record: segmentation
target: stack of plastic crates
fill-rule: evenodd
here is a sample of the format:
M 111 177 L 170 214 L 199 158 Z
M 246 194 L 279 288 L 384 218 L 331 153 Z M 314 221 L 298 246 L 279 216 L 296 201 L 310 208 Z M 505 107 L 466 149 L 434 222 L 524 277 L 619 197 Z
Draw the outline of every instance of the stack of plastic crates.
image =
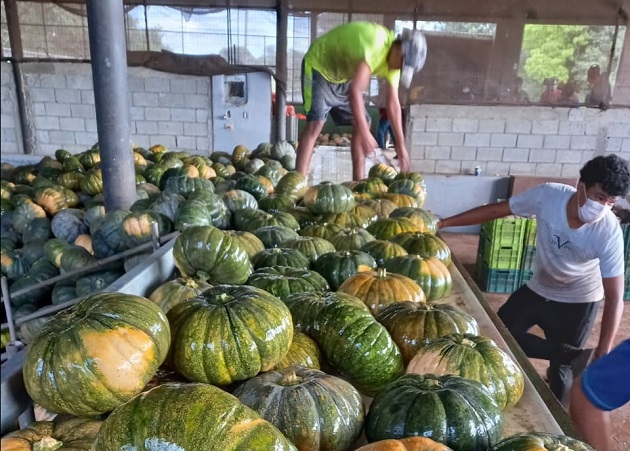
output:
M 523 242 L 527 220 L 523 218 L 503 218 L 488 222 L 483 224 L 481 229 L 477 260 L 477 277 L 481 287 L 485 292 L 502 293 L 510 293 L 519 287 L 521 276 L 521 267 L 523 252 Z
M 630 301 L 630 224 L 621 224 L 624 240 L 625 272 L 625 283 L 624 300 Z
M 531 218 L 526 220 L 523 245 L 523 254 L 520 269 L 521 267 L 521 278 L 519 284 L 519 286 L 530 280 L 533 273 L 533 267 L 536 250 L 536 245 L 537 223 L 535 218 Z

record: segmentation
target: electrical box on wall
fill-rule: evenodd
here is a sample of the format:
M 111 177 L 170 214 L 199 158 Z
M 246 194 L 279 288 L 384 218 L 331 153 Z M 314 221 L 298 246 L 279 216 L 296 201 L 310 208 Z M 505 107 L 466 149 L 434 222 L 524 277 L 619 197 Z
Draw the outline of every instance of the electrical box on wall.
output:
M 217 75 L 212 77 L 213 146 L 211 150 L 231 152 L 235 146 L 240 145 L 253 149 L 262 142 L 269 142 L 271 135 L 272 105 L 271 76 L 264 72 L 253 72 L 245 74 Z

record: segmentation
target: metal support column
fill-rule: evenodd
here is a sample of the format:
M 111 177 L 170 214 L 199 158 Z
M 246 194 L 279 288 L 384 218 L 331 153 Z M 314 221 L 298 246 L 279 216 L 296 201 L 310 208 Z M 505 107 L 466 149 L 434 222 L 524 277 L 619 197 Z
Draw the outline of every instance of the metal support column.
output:
M 134 165 L 132 149 L 129 105 L 128 100 L 127 61 L 123 4 L 122 0 L 87 0 L 87 13 L 97 125 L 103 180 L 105 208 L 109 211 L 115 209 L 128 209 L 136 200 Z
M 26 101 L 26 91 L 24 85 L 24 76 L 22 71 L 21 62 L 23 55 L 23 50 L 21 38 L 19 19 L 15 0 L 5 0 L 5 10 L 11 50 L 11 61 L 16 89 L 16 102 L 18 107 L 18 111 L 22 141 L 23 154 L 34 154 L 36 145 L 33 115 L 28 103 Z
M 275 113 L 276 121 L 276 129 L 275 133 L 276 141 L 286 141 L 286 89 L 288 76 L 287 63 L 288 20 L 288 9 L 287 0 L 277 0 L 277 42 L 276 65 L 276 109 Z

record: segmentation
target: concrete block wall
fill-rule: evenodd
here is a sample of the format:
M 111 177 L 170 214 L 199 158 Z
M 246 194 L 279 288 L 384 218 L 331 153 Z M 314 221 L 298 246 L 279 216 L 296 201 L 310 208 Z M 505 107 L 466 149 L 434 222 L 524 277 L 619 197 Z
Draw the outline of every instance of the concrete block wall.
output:
M 165 73 L 149 69 L 132 67 L 129 71 L 129 98 L 132 140 L 137 146 L 148 147 L 157 144 L 163 144 L 169 149 L 186 151 L 197 154 L 209 155 L 212 138 L 210 86 L 210 77 L 189 76 Z M 33 118 L 37 154 L 52 155 L 59 148 L 64 148 L 72 152 L 80 152 L 92 146 L 98 140 L 91 68 L 90 64 L 66 63 L 29 63 L 23 65 L 28 108 Z M 2 136 L 3 152 L 22 153 L 21 139 L 18 146 L 3 146 L 19 132 L 19 122 L 16 106 L 14 112 L 8 108 L 15 102 L 15 85 L 9 63 L 2 63 Z
M 11 64 L 2 62 L 0 69 L 1 80 L 0 85 L 0 97 L 1 101 L 0 106 L 0 144 L 3 153 L 23 153 L 23 148 L 19 118 L 15 81 Z
M 475 166 L 480 166 L 484 174 L 496 176 L 511 175 L 560 176 L 572 177 L 577 176 L 582 165 L 595 156 L 613 152 L 630 161 L 630 108 L 602 110 L 587 108 L 569 108 L 493 106 L 421 105 L 413 105 L 410 109 L 407 136 L 412 170 L 425 173 L 446 174 L 473 174 Z

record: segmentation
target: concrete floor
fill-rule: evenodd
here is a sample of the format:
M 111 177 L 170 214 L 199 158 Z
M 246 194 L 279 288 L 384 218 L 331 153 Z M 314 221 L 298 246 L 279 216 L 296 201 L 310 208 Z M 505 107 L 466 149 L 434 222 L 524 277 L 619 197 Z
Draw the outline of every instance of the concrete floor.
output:
M 478 235 L 443 232 L 442 235 L 454 254 L 461 262 L 469 273 L 473 276 L 477 254 L 478 240 Z M 613 451 L 630 451 L 630 403 L 611 413 L 613 432 Z M 616 342 L 618 343 L 630 336 L 630 303 L 626 303 L 620 329 L 617 335 Z M 485 293 L 486 298 L 496 311 L 507 300 L 508 294 Z M 601 323 L 602 308 L 600 309 L 594 329 L 588 342 L 587 346 L 592 347 L 596 346 L 598 340 Z M 531 359 L 533 365 L 544 379 L 545 372 L 548 365 L 547 361 L 535 359 Z M 542 331 L 539 328 L 536 332 L 542 335 Z

